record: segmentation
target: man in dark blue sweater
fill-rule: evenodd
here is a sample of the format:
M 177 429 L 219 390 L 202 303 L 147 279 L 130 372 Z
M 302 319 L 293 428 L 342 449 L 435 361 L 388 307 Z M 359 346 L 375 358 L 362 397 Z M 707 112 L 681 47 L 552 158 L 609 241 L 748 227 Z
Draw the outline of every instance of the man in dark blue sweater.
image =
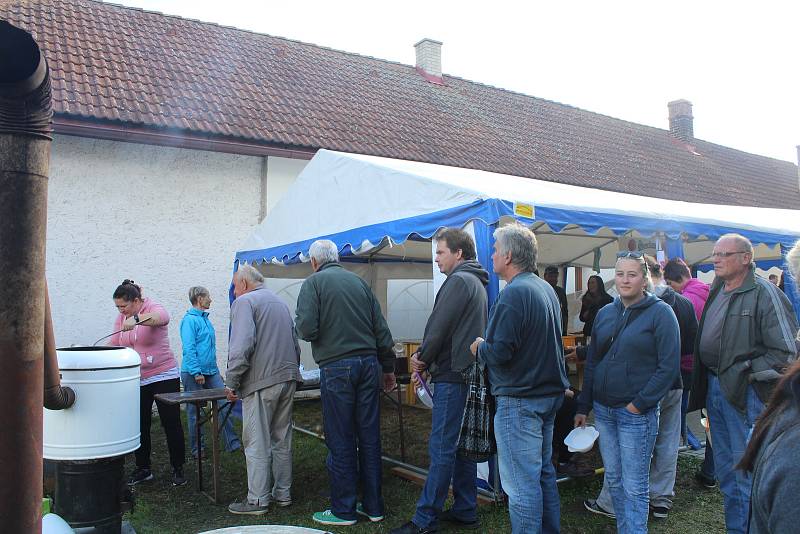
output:
M 555 533 L 560 531 L 560 506 L 554 466 L 551 461 L 554 420 L 569 385 L 564 364 L 559 300 L 549 284 L 535 275 L 538 248 L 534 233 L 519 224 L 496 229 L 493 259 L 493 269 L 507 284 L 491 311 L 485 339 L 477 338 L 471 348 L 487 366 L 492 393 L 496 397 L 495 434 L 497 442 L 500 474 L 504 489 L 508 496 L 513 533 Z

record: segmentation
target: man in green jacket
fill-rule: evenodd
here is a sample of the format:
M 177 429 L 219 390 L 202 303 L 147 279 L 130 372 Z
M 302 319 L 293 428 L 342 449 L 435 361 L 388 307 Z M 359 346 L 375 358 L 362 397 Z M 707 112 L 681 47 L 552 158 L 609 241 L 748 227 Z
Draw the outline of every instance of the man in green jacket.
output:
M 718 239 L 711 255 L 716 276 L 701 318 L 694 351 L 695 368 L 689 411 L 706 407 L 709 417 L 716 473 L 724 499 L 727 533 L 745 533 L 747 529 L 751 481 L 747 473 L 735 468 L 742 456 L 751 430 L 781 372 L 797 356 L 794 339 L 798 329 L 797 319 L 787 298 L 776 286 L 755 275 L 752 245 L 748 239 L 738 234 L 726 234 Z
M 377 300 L 366 282 L 356 275 L 344 269 L 339 262 L 338 249 L 331 240 L 317 240 L 310 246 L 311 266 L 314 272 L 301 286 L 296 311 L 295 328 L 300 338 L 311 342 L 314 360 L 319 365 L 324 431 L 329 452 L 327 460 L 331 493 L 331 509 L 313 514 L 314 521 L 322 524 L 343 526 L 356 524 L 357 513 L 363 515 L 373 522 L 381 521 L 385 513 L 381 489 L 381 450 L 379 400 L 381 383 L 387 392 L 395 388 L 393 340 Z M 356 502 L 359 484 L 362 491 L 362 502 Z

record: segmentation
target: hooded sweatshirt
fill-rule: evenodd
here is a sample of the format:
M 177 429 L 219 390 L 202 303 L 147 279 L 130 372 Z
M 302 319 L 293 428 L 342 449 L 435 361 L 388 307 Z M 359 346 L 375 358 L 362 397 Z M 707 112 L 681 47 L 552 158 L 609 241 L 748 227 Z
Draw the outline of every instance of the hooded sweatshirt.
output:
M 699 322 L 704 308 L 709 295 L 710 286 L 697 279 L 692 278 L 685 285 L 681 293 L 685 297 L 692 303 L 697 320 Z M 684 375 L 684 386 L 688 388 L 690 386 L 685 382 L 690 382 L 694 365 L 693 350 L 686 353 L 682 351 L 681 362 L 681 371 Z
M 632 403 L 641 413 L 654 408 L 672 387 L 679 375 L 680 336 L 678 323 L 675 314 L 669 305 L 650 293 L 645 293 L 645 298 L 626 308 L 618 297 L 610 304 L 601 309 L 595 320 L 594 331 L 589 348 L 582 392 L 579 398 L 577 412 L 583 414 L 589 413 L 595 401 L 612 408 L 620 408 Z M 604 347 L 610 348 L 602 355 Z
M 698 325 L 693 305 L 689 299 L 674 291 L 671 287 L 665 285 L 656 287 L 656 295 L 670 306 L 673 310 L 677 318 L 680 332 L 681 371 L 683 371 L 683 364 L 687 359 L 691 361 Z M 672 389 L 681 389 L 684 385 L 681 374 L 673 384 Z M 691 377 L 686 377 L 687 382 Z M 687 388 L 689 384 L 685 384 Z
M 469 347 L 476 337 L 482 336 L 486 328 L 488 312 L 486 287 L 489 279 L 488 273 L 476 260 L 467 260 L 459 265 L 452 271 L 438 291 L 432 311 L 426 325 L 422 344 L 419 349 L 419 359 L 427 364 L 432 376 L 432 382 L 463 382 L 462 371 L 475 361 Z

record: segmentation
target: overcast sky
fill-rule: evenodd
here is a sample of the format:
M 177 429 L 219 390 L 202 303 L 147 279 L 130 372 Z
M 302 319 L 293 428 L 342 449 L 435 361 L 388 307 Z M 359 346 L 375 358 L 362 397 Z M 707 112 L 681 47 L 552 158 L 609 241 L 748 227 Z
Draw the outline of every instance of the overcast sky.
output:
M 656 127 L 667 128 L 667 101 L 684 98 L 693 103 L 695 137 L 750 152 L 797 163 L 796 145 L 800 144 L 800 105 L 798 101 L 798 55 L 800 51 L 800 2 L 706 1 L 598 1 L 546 0 L 476 2 L 444 0 L 405 0 L 401 2 L 349 0 L 312 1 L 308 0 L 115 0 L 119 3 L 297 40 L 407 64 L 415 64 L 413 44 L 425 36 L 444 42 L 442 56 L 444 73 Z

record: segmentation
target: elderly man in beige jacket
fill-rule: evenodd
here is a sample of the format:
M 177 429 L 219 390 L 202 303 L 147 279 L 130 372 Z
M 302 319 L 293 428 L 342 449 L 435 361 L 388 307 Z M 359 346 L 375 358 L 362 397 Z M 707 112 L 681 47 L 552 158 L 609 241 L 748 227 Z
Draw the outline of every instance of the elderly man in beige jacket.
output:
M 291 438 L 292 402 L 297 383 L 302 381 L 299 369 L 300 351 L 289 310 L 285 303 L 263 286 L 263 277 L 253 266 L 243 264 L 234 275 L 234 293 L 236 298 L 231 307 L 231 326 L 227 374 L 225 379 L 228 400 L 234 401 L 241 397 L 243 404 L 243 438 L 248 477 L 248 496 L 241 502 L 233 502 L 228 509 L 233 514 L 260 515 L 267 513 L 270 501 L 281 507 L 291 505 L 292 459 Z

